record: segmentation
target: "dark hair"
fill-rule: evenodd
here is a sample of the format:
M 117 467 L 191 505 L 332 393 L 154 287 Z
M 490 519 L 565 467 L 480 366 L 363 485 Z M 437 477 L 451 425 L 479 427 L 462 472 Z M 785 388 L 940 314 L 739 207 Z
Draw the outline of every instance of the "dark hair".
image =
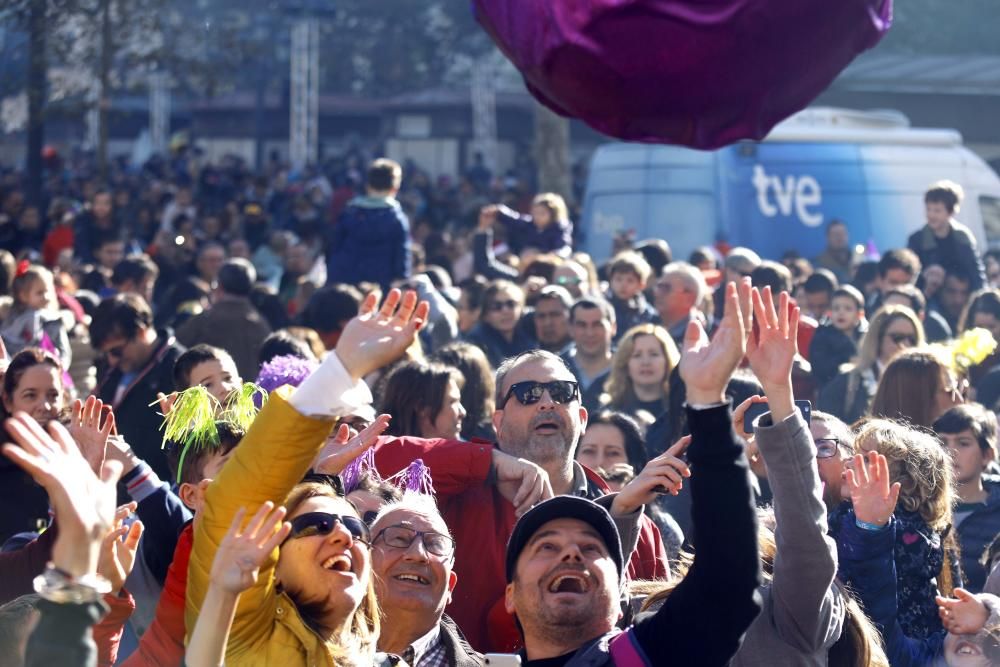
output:
M 293 335 L 286 328 L 270 333 L 262 343 L 258 355 L 258 367 L 279 356 L 294 356 L 302 359 L 315 361 L 316 357 L 310 347 L 301 339 Z
M 28 369 L 37 365 L 50 365 L 59 372 L 61 382 L 62 365 L 58 358 L 49 352 L 35 347 L 30 347 L 22 350 L 12 357 L 3 376 L 3 395 L 8 398 L 12 397 L 24 374 Z M 0 414 L 4 413 L 5 409 L 0 403 Z
M 522 306 L 524 303 L 524 292 L 520 286 L 506 279 L 499 279 L 489 282 L 483 292 L 483 300 L 482 305 L 485 307 L 493 303 L 501 291 L 508 291 L 518 295 Z
M 773 293 L 777 295 L 784 291 L 790 292 L 792 288 L 792 275 L 790 270 L 785 266 L 779 263 L 765 259 L 761 264 L 752 271 L 750 275 L 753 286 L 762 289 L 767 286 L 770 286 Z
M 210 456 L 217 455 L 224 455 L 235 449 L 245 435 L 245 431 L 238 426 L 228 421 L 219 420 L 215 422 L 217 438 L 197 448 L 190 446 L 184 456 L 183 468 L 178 476 L 178 468 L 183 451 L 183 444 L 175 442 L 167 442 L 164 449 L 172 480 L 178 480 L 182 483 L 197 484 L 204 479 L 204 467 Z
M 141 296 L 133 294 L 120 294 L 104 299 L 98 307 L 90 327 L 90 332 L 92 344 L 95 349 L 99 349 L 105 341 L 117 334 L 129 340 L 134 339 L 140 329 L 148 328 L 153 325 L 153 316 L 150 307 Z
M 367 177 L 367 185 L 371 190 L 382 192 L 400 188 L 402 176 L 402 170 L 399 164 L 392 160 L 384 158 L 380 158 L 371 163 L 368 170 Z
M 923 293 L 915 285 L 909 284 L 896 286 L 885 293 L 884 300 L 890 296 L 895 295 L 906 297 L 910 300 L 910 307 L 918 316 L 925 312 L 926 308 L 926 299 Z
M 312 295 L 304 309 L 301 318 L 303 324 L 321 333 L 340 331 L 344 323 L 357 315 L 363 300 L 361 293 L 353 286 L 341 284 L 332 284 L 318 290 Z
M 997 423 L 996 415 L 992 412 L 975 403 L 967 403 L 955 406 L 951 408 L 935 420 L 932 427 L 935 433 L 952 435 L 968 430 L 972 432 L 983 452 L 991 451 L 996 452 Z
M 388 435 L 405 436 L 423 436 L 420 427 L 420 420 L 422 416 L 433 420 L 443 408 L 450 380 L 455 381 L 460 388 L 464 381 L 462 375 L 454 368 L 438 363 L 423 364 L 416 362 L 406 362 L 397 366 L 387 377 L 380 403 L 379 412 L 392 414 L 393 418 L 387 431 Z
M 272 330 L 284 328 L 290 324 L 291 320 L 286 307 L 272 286 L 257 282 L 253 287 L 249 295 L 250 302 L 267 321 Z
M 453 342 L 437 350 L 433 356 L 434 360 L 458 370 L 464 379 L 464 384 L 461 388 L 462 404 L 467 412 L 462 428 L 462 436 L 467 439 L 475 435 L 478 427 L 489 422 L 495 409 L 495 382 L 491 365 L 484 351 L 471 343 L 463 342 Z
M 209 361 L 221 361 L 227 360 L 231 363 L 234 363 L 228 352 L 220 348 L 204 344 L 197 344 L 180 355 L 175 362 L 173 369 L 174 386 L 177 391 L 182 391 L 192 386 L 190 376 L 191 372 L 197 365 Z
M 603 318 L 614 324 L 616 320 L 614 309 L 607 300 L 588 297 L 583 297 L 574 302 L 570 310 L 570 323 L 574 322 L 576 313 L 580 309 L 595 309 L 600 310 Z
M 359 474 L 356 487 L 350 491 L 365 491 L 380 498 L 384 504 L 401 501 L 403 498 L 403 492 L 391 482 L 376 479 L 371 473 L 366 471 Z
M 124 243 L 127 241 L 119 229 L 111 229 L 109 230 L 95 230 L 93 240 L 91 245 L 94 252 L 106 245 L 114 243 Z
M 866 260 L 859 263 L 855 270 L 854 276 L 852 284 L 858 289 L 863 292 L 866 285 L 870 284 L 879 277 L 879 263 L 873 260 Z
M 664 239 L 647 239 L 636 244 L 634 250 L 642 255 L 651 268 L 651 276 L 659 276 L 664 266 L 672 262 L 672 252 L 669 244 Z
M 709 262 L 712 264 L 712 268 L 718 268 L 718 261 L 716 257 L 712 252 L 710 247 L 706 246 L 703 246 L 696 248 L 691 252 L 687 261 L 694 266 L 698 266 L 703 262 Z
M 959 325 L 959 332 L 963 332 L 967 330 L 975 327 L 975 316 L 980 313 L 991 315 L 1000 322 L 1000 290 L 993 288 L 984 288 L 973 294 L 966 309 L 961 318 Z
M 832 272 L 827 269 L 820 268 L 817 269 L 803 281 L 803 287 L 806 293 L 811 293 L 826 292 L 832 295 L 838 287 L 838 281 Z
M 924 203 L 939 203 L 943 204 L 949 213 L 954 212 L 961 202 L 964 195 L 962 188 L 957 184 L 950 181 L 940 181 L 933 184 L 926 192 L 924 198 Z
M 126 257 L 115 266 L 111 278 L 111 284 L 114 286 L 119 286 L 129 281 L 137 284 L 150 277 L 154 280 L 159 276 L 159 268 L 147 255 L 143 254 Z
M 896 248 L 887 251 L 881 258 L 878 263 L 878 268 L 879 276 L 884 278 L 890 270 L 898 269 L 902 270 L 912 277 L 918 275 L 921 270 L 921 263 L 919 257 L 912 251 L 907 248 Z
M 596 424 L 603 424 L 615 427 L 622 433 L 627 457 L 630 464 L 637 474 L 643 469 L 648 461 L 648 455 L 646 450 L 645 439 L 641 428 L 635 419 L 623 412 L 604 409 L 588 419 L 588 428 Z
M 847 298 L 851 299 L 859 310 L 863 310 L 865 306 L 864 297 L 858 289 L 851 285 L 845 284 L 832 291 L 831 301 L 837 298 Z
M 256 281 L 256 271 L 250 262 L 241 258 L 234 258 L 226 261 L 220 269 L 217 278 L 219 287 L 226 293 L 235 296 L 245 297 L 249 296 Z
M 482 308 L 484 294 L 487 283 L 485 279 L 480 276 L 475 276 L 461 282 L 458 286 L 466 297 L 468 304 L 471 309 L 477 310 Z

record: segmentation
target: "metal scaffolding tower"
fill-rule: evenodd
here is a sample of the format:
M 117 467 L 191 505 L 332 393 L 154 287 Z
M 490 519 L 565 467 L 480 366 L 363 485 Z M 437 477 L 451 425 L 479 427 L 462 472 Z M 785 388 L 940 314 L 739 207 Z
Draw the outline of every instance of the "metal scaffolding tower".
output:
M 150 74 L 149 89 L 149 123 L 150 139 L 153 151 L 160 154 L 165 154 L 168 147 L 168 140 L 170 129 L 170 109 L 171 101 L 169 87 L 169 78 L 167 73 L 157 71 Z
M 491 62 L 483 58 L 476 61 L 473 67 L 471 81 L 471 102 L 473 114 L 473 142 L 476 151 L 481 152 L 484 158 L 484 164 L 490 169 L 495 171 L 497 166 L 496 91 L 496 72 Z
M 290 142 L 289 155 L 292 166 L 298 170 L 306 165 L 317 161 L 318 153 L 319 41 L 319 20 L 315 18 L 305 18 L 293 22 L 291 34 Z

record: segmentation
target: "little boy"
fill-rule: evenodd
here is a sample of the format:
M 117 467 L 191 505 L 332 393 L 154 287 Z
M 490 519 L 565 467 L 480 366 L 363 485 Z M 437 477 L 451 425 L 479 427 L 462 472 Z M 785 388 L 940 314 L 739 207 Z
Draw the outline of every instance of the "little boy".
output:
M 643 293 L 652 270 L 648 263 L 641 254 L 631 250 L 626 250 L 615 255 L 608 265 L 607 273 L 611 287 L 606 297 L 615 310 L 617 327 L 614 337 L 615 342 L 625 332 L 636 325 L 656 321 L 658 315 Z
M 183 391 L 191 387 L 200 385 L 205 387 L 211 395 L 215 397 L 220 406 L 224 406 L 232 392 L 241 389 L 242 381 L 233 358 L 225 350 L 205 344 L 198 344 L 185 351 L 175 362 L 173 373 L 176 391 Z
M 995 415 L 977 404 L 962 404 L 948 410 L 934 422 L 933 429 L 951 454 L 959 501 L 953 512 L 954 524 L 957 529 L 962 555 L 962 571 L 965 576 L 965 587 L 976 594 L 983 589 L 987 572 L 981 561 L 987 548 L 1000 531 L 1000 478 L 985 474 L 986 469 L 996 458 L 997 421 Z
M 817 389 L 821 388 L 836 376 L 841 365 L 850 361 L 857 354 L 859 341 L 867 330 L 864 307 L 864 298 L 857 289 L 849 285 L 845 285 L 834 290 L 831 300 L 830 316 L 817 330 L 810 345 L 809 354 L 813 376 Z

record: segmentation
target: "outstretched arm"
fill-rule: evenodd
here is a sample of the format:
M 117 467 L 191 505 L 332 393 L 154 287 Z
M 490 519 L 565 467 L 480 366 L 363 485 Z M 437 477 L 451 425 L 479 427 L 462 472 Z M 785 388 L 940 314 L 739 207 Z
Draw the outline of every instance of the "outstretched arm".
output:
M 655 616 L 640 618 L 635 627 L 636 637 L 653 664 L 725 665 L 732 658 L 746 629 L 761 608 L 755 591 L 759 584 L 760 568 L 756 539 L 756 519 L 744 449 L 734 433 L 724 388 L 745 354 L 747 338 L 752 330 L 751 289 L 748 279 L 737 288 L 734 284 L 727 285 L 725 314 L 719 329 L 711 343 L 699 322 L 692 322 L 686 334 L 679 372 L 686 385 L 691 441 L 687 454 L 691 470 L 692 517 L 698 550 L 692 567 Z

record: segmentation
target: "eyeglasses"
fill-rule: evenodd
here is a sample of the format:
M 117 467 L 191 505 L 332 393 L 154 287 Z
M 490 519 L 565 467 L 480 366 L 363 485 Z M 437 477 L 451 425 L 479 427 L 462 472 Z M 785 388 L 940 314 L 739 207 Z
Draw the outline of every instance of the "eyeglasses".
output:
M 527 381 L 514 383 L 509 389 L 500 405 L 501 409 L 505 406 L 512 396 L 516 397 L 519 403 L 523 405 L 531 405 L 540 401 L 543 395 L 547 391 L 554 402 L 561 404 L 567 404 L 579 398 L 579 386 L 577 382 L 565 380 L 558 380 L 549 382 Z
M 841 441 L 835 437 L 828 438 L 821 438 L 815 439 L 815 444 L 817 449 L 816 456 L 817 459 L 823 459 L 830 458 L 837 454 Z
M 556 284 L 564 286 L 569 285 L 575 286 L 582 283 L 583 279 L 579 277 L 569 276 L 560 276 L 555 279 Z
M 373 542 L 378 542 L 380 538 L 386 546 L 396 549 L 407 550 L 418 537 L 421 539 L 424 550 L 429 554 L 442 557 L 449 557 L 454 552 L 454 540 L 446 535 L 430 531 L 417 531 L 404 526 L 389 526 L 378 533 Z
M 514 300 L 507 300 L 505 301 L 495 301 L 490 304 L 488 310 L 492 312 L 498 312 L 506 309 L 515 310 L 520 304 Z
M 315 536 L 325 536 L 330 534 L 338 523 L 344 526 L 350 533 L 354 540 L 367 545 L 371 545 L 371 535 L 368 526 L 359 518 L 352 516 L 346 516 L 322 512 L 310 512 L 297 517 L 291 520 L 291 532 L 286 540 Z
M 905 343 L 909 346 L 914 346 L 917 344 L 917 340 L 915 336 L 909 334 L 893 333 L 886 334 L 894 344 L 899 345 Z

